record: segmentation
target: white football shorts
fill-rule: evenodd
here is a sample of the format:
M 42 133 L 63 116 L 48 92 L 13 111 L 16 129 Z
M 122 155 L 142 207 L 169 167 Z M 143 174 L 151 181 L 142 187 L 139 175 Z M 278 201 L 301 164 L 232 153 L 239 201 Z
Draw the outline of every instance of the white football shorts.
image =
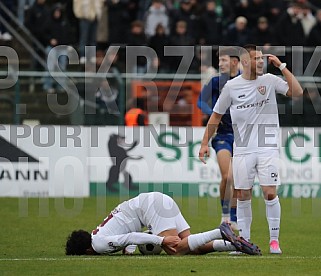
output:
M 233 176 L 235 189 L 242 189 L 247 190 L 252 188 L 255 180 L 255 176 L 257 176 L 261 186 L 274 186 L 280 185 L 279 164 L 280 161 L 279 156 L 279 150 L 270 150 L 268 151 L 258 152 L 247 154 L 233 156 Z
M 153 192 L 149 193 L 141 193 L 136 197 L 128 201 L 122 203 L 116 208 L 122 211 L 114 213 L 114 218 L 110 220 L 112 223 L 108 222 L 106 226 L 111 230 L 117 229 L 111 233 L 116 234 L 132 232 L 139 232 L 142 226 L 146 226 L 153 234 L 157 235 L 166 230 L 176 229 L 180 233 L 185 230 L 190 228 L 188 224 L 182 215 L 180 210 L 175 201 L 170 197 L 159 192 Z M 118 222 L 119 226 L 116 225 Z
M 148 225 L 153 234 L 157 235 L 162 232 L 166 230 L 176 229 L 178 233 L 180 233 L 185 230 L 189 229 L 190 227 L 182 215 L 180 210 L 175 201 L 170 197 L 164 194 L 158 193 L 154 193 L 152 205 L 151 203 L 145 211 L 145 218 Z

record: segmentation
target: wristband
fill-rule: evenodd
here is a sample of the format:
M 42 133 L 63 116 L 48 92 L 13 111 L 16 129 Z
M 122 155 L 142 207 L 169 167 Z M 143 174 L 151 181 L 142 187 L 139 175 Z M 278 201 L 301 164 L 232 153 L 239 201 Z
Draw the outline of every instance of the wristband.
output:
M 281 63 L 279 67 L 278 67 L 281 71 L 286 68 L 287 64 L 285 63 Z
M 163 246 L 163 241 L 164 243 L 165 236 L 163 237 L 157 236 L 159 240 L 158 243 L 159 241 L 158 245 Z

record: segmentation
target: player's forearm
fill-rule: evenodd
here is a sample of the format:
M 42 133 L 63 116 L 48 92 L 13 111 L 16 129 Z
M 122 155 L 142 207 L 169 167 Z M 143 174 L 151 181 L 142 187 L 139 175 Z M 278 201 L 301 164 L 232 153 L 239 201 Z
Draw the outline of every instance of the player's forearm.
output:
M 201 110 L 204 114 L 211 115 L 213 112 L 212 108 L 210 108 L 210 107 L 207 103 L 203 101 L 199 101 L 197 105 Z
M 217 96 L 216 98 L 214 91 L 212 89 L 212 85 L 207 84 L 207 85 L 204 86 L 200 94 L 198 99 L 197 106 L 201 109 L 204 114 L 211 115 L 213 112 L 213 108 L 214 104 L 217 100 Z M 213 106 L 208 105 L 210 101 Z
M 217 126 L 208 123 L 205 130 L 201 144 L 202 145 L 207 145 L 210 139 L 214 134 L 216 132 Z
M 210 118 L 207 124 L 202 141 L 201 145 L 207 145 L 209 141 L 216 131 L 218 127 L 218 125 L 222 116 L 223 115 L 216 114 L 218 113 L 213 113 Z
M 132 232 L 134 233 L 129 233 L 124 235 L 121 239 L 124 247 L 130 244 L 137 244 L 135 245 L 145 244 L 149 243 L 157 245 L 162 245 L 162 244 L 164 237 L 162 237 L 150 234 L 137 232 Z
M 162 245 L 165 237 L 162 237 L 150 234 L 138 232 L 132 232 L 134 233 L 123 234 L 110 236 L 100 235 L 95 235 L 92 239 L 92 246 L 95 251 L 100 254 L 108 253 L 112 253 L 117 251 L 129 245 L 133 244 L 137 245 L 150 243 L 156 245 Z
M 293 74 L 286 68 L 285 67 L 282 71 L 282 73 L 286 80 L 288 84 L 289 88 L 288 93 L 287 91 L 287 96 L 294 97 L 298 97 L 303 95 L 303 90 L 300 84 Z

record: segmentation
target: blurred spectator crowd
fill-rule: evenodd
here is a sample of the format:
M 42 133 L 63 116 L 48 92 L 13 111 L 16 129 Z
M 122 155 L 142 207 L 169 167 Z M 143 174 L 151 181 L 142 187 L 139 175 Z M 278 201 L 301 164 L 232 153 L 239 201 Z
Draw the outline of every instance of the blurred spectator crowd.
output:
M 85 56 L 85 45 L 97 46 L 103 53 L 111 45 L 149 46 L 156 51 L 158 59 L 148 63 L 144 58 L 138 59 L 137 70 L 143 72 L 149 66 L 157 66 L 160 72 L 175 72 L 182 57 L 169 58 L 164 55 L 163 46 L 225 45 L 235 45 L 240 46 L 251 43 L 267 47 L 271 45 L 294 46 L 312 46 L 321 45 L 321 2 L 317 0 L 298 0 L 294 1 L 284 0 L 139 0 L 68 0 L 64 1 L 48 0 L 1 0 L 10 10 L 14 11 L 18 18 L 20 23 L 25 25 L 31 32 L 48 50 L 56 46 L 65 44 L 75 46 L 78 50 L 81 64 L 92 57 Z M 0 38 L 8 41 L 12 37 L 0 22 Z M 189 68 L 189 72 L 199 73 L 197 63 Z
M 215 53 L 218 45 L 232 45 L 241 46 L 251 43 L 261 46 L 268 51 L 270 46 L 298 46 L 315 47 L 321 44 L 321 0 L 154 0 L 67 0 L 63 1 L 53 0 L 0 0 L 4 5 L 17 16 L 18 22 L 28 28 L 33 36 L 43 45 L 46 50 L 47 69 L 53 71 L 57 69 L 57 64 L 62 71 L 67 70 L 68 61 L 66 55 L 69 45 L 75 48 L 79 54 L 80 64 L 92 64 L 99 67 L 104 57 L 109 63 L 110 72 L 129 72 L 126 66 L 126 55 L 125 46 L 147 46 L 152 48 L 158 56 L 151 60 L 139 56 L 135 68 L 131 68 L 132 72 L 144 73 L 150 68 L 154 67 L 160 73 L 173 73 L 177 71 L 179 65 L 184 67 L 184 61 L 181 57 L 191 49 L 187 47 L 181 48 L 178 55 L 169 55 L 164 52 L 164 46 L 214 46 L 214 50 L 210 52 L 197 52 L 198 47 L 193 48 L 194 54 L 192 64 L 188 61 L 184 72 L 195 73 L 216 74 Z M 309 125 L 312 114 L 320 116 L 321 111 L 314 108 L 321 106 L 320 94 L 317 87 L 305 88 L 305 97 L 301 100 L 291 101 L 287 99 L 281 99 L 280 105 L 284 104 L 280 119 L 282 125 Z M 0 41 L 11 40 L 13 36 L 0 21 Z M 44 81 L 43 89 L 49 92 L 54 91 L 52 78 L 48 77 Z M 96 46 L 95 56 L 88 54 L 85 50 L 85 46 Z M 297 111 L 298 116 L 291 116 L 295 122 L 289 121 L 287 113 Z M 108 51 L 109 46 L 121 46 L 120 51 Z M 7 16 L 0 8 L 0 16 L 10 21 Z M 285 60 L 291 67 L 291 56 L 289 60 Z M 311 56 L 311 52 L 309 56 L 304 56 L 308 61 Z M 103 83 L 99 91 L 104 91 Z M 63 89 L 59 85 L 56 90 Z M 309 116 L 299 116 L 303 113 Z M 59 83 L 64 85 L 63 81 Z

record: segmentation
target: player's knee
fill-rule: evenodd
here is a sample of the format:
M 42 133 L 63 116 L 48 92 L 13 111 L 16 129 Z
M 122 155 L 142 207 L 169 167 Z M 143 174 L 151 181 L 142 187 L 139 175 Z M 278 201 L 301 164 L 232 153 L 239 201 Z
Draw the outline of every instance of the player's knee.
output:
M 260 186 L 262 187 L 263 195 L 265 200 L 273 200 L 277 195 L 276 187 L 274 186 Z
M 228 180 L 228 175 L 226 174 L 222 174 L 222 177 L 221 182 L 225 184 L 225 186 Z
M 277 195 L 274 193 L 270 193 L 272 194 L 268 194 L 264 195 L 264 199 L 270 201 L 275 199 Z
M 223 173 L 221 180 L 221 186 L 225 186 L 224 187 L 228 186 L 228 183 L 229 179 L 228 175 L 224 175 Z
M 243 190 L 239 189 L 238 191 L 237 189 L 237 199 L 240 200 L 250 200 L 252 195 L 252 190 Z

